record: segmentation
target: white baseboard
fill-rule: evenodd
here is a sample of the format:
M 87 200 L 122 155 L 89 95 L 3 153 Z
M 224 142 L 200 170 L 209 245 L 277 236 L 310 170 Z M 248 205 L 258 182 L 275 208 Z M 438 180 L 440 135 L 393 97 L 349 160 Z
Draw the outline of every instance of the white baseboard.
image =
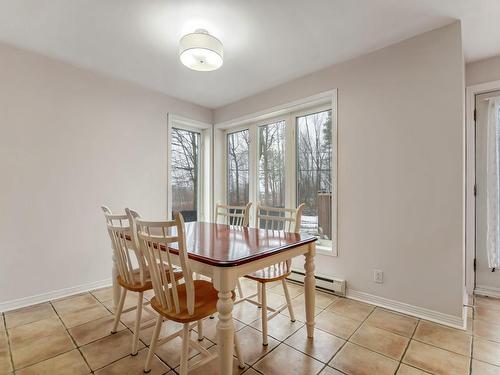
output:
M 466 325 L 466 320 L 462 317 L 450 315 L 428 309 L 381 297 L 367 293 L 354 290 L 347 288 L 347 297 L 359 301 L 368 303 L 395 311 L 420 318 L 455 328 L 461 329 L 465 329 Z
M 481 285 L 477 285 L 474 290 L 474 294 L 484 296 L 496 298 L 500 298 L 500 288 L 492 287 Z
M 111 278 L 103 280 L 89 283 L 67 288 L 44 293 L 28 297 L 4 302 L 0 302 L 0 312 L 3 312 L 12 310 L 45 302 L 56 299 L 84 292 L 91 290 L 109 286 L 112 285 Z

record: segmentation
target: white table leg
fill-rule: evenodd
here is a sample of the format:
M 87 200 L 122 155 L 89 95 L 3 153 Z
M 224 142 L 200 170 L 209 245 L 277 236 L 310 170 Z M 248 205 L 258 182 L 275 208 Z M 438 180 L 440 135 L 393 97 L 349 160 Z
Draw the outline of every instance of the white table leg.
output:
M 222 269 L 219 275 L 213 279 L 215 288 L 219 291 L 218 296 L 217 308 L 218 314 L 217 330 L 218 340 L 219 364 L 219 375 L 231 375 L 233 366 L 234 340 L 234 326 L 232 314 L 233 307 L 232 292 L 235 288 L 236 280 L 230 280 L 224 275 L 224 271 Z
M 314 335 L 314 324 L 315 326 L 314 317 L 315 294 L 314 259 L 316 246 L 315 243 L 310 244 L 308 253 L 305 254 L 305 279 L 304 283 L 305 293 L 306 326 L 307 326 L 307 336 L 312 339 Z
M 113 301 L 113 307 L 115 312 L 118 305 L 120 299 L 121 289 L 120 285 L 117 282 L 117 277 L 119 274 L 117 266 L 114 252 L 113 251 L 112 258 L 112 279 Z

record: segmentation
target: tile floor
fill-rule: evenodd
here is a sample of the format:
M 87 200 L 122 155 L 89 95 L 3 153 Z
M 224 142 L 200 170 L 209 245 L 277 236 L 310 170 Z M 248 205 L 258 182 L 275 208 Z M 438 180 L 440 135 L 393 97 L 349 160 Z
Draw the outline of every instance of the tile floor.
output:
M 238 370 L 235 360 L 235 373 L 276 375 L 392 374 L 405 375 L 434 374 L 464 374 L 481 375 L 500 374 L 500 300 L 476 297 L 474 309 L 469 310 L 471 328 L 467 331 L 460 331 L 351 300 L 317 291 L 315 314 L 316 318 L 315 340 L 311 341 L 306 338 L 304 322 L 304 302 L 302 286 L 290 284 L 297 321 L 291 323 L 286 310 L 269 322 L 269 346 L 263 347 L 260 343 L 260 309 L 245 301 L 234 308 L 235 324 L 247 365 L 244 370 Z M 151 334 L 152 328 L 141 330 L 139 355 L 130 357 L 132 331 L 135 311 L 123 314 L 118 334 L 110 335 L 113 313 L 110 288 L 106 288 L 2 314 L 0 324 L 0 374 L 36 375 L 79 374 L 141 374 Z M 158 348 L 152 367 L 151 375 L 176 375 L 179 364 L 179 338 Z M 216 319 L 207 319 L 204 324 L 205 336 L 203 345 L 211 351 L 216 351 Z M 284 300 L 281 285 L 269 285 L 269 305 L 278 307 Z M 192 373 L 206 375 L 217 374 L 216 360 Z M 255 282 L 243 280 L 244 292 L 249 294 L 255 291 Z M 166 335 L 179 327 L 174 323 L 168 321 L 161 335 Z M 154 314 L 148 306 L 143 316 L 143 323 L 153 319 Z M 136 296 L 132 292 L 125 302 L 126 308 L 135 305 Z

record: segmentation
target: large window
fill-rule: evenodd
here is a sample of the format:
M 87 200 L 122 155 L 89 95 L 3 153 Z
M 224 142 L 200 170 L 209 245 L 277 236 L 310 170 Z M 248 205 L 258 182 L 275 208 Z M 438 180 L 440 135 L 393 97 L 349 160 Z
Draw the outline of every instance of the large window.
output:
M 296 199 L 297 205 L 305 202 L 305 208 L 303 212 L 301 227 L 303 231 L 314 235 L 323 240 L 332 240 L 332 180 L 331 176 L 332 146 L 332 125 L 331 110 L 319 112 L 296 117 Z
M 249 201 L 249 130 L 243 130 L 227 134 L 227 201 L 229 205 L 235 205 L 239 206 L 244 205 Z
M 284 207 L 285 203 L 285 121 L 278 122 L 260 126 L 258 130 L 258 145 L 259 151 L 258 155 L 259 161 L 258 160 L 259 169 L 258 192 L 260 204 L 273 207 Z
M 236 131 L 226 130 L 226 179 L 226 199 L 230 205 L 243 205 L 249 202 L 266 206 L 291 208 L 305 203 L 301 221 L 301 231 L 316 236 L 319 250 L 336 252 L 336 187 L 335 183 L 336 163 L 336 133 L 334 123 L 335 108 L 329 103 L 291 112 L 270 119 L 251 124 Z
M 181 212 L 186 221 L 197 221 L 200 201 L 200 156 L 201 134 L 197 132 L 173 127 L 171 134 L 171 170 L 172 212 L 177 211 Z

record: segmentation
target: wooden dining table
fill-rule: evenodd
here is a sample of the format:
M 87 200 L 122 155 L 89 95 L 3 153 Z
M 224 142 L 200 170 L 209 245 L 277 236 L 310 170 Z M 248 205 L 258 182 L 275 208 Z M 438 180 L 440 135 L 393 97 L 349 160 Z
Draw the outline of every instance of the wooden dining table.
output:
M 217 326 L 219 359 L 219 374 L 224 375 L 232 374 L 233 365 L 234 327 L 232 314 L 233 306 L 232 291 L 235 290 L 238 278 L 255 271 L 298 256 L 304 256 L 305 282 L 304 280 L 307 336 L 312 339 L 314 332 L 314 315 L 315 293 L 314 262 L 316 247 L 316 237 L 307 234 L 289 233 L 281 231 L 232 226 L 222 224 L 199 222 L 190 222 L 185 224 L 186 244 L 191 270 L 196 273 L 211 278 L 214 286 L 218 291 L 218 300 L 217 304 L 218 318 Z M 168 249 L 174 258 L 173 262 L 178 264 L 177 248 L 173 247 Z

